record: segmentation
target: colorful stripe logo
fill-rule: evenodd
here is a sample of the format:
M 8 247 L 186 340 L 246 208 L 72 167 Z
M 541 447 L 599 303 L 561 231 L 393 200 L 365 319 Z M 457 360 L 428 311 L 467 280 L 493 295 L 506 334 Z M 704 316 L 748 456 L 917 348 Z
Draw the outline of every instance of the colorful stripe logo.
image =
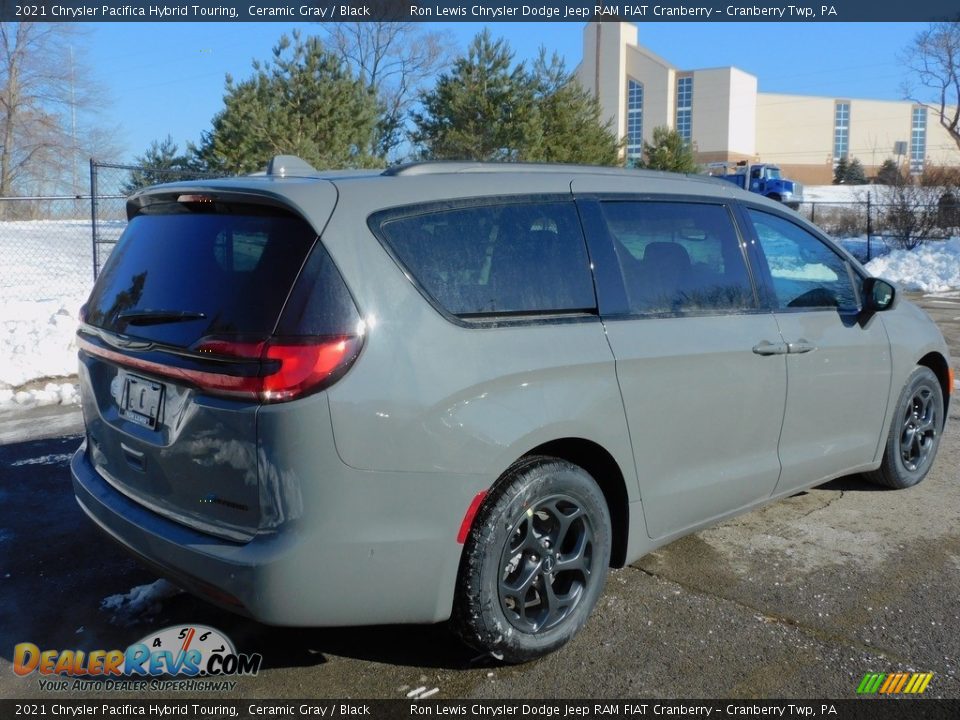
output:
M 934 673 L 867 673 L 856 690 L 857 694 L 919 694 L 924 692 L 932 679 Z

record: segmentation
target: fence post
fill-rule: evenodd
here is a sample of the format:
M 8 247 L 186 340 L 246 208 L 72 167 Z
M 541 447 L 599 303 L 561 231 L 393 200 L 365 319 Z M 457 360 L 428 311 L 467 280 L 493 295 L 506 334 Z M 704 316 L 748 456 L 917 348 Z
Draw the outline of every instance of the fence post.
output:
M 91 225 L 93 278 L 96 282 L 99 266 L 97 232 L 97 220 L 98 208 L 97 199 L 98 195 L 97 182 L 97 170 L 95 160 L 91 157 L 89 162 L 90 172 L 90 191 Z
M 871 192 L 868 190 L 867 197 L 867 238 L 866 259 L 868 263 L 871 259 L 871 236 L 872 232 L 871 215 Z
M 816 208 L 816 202 L 812 202 L 811 205 L 811 223 L 816 223 L 816 218 L 815 214 Z

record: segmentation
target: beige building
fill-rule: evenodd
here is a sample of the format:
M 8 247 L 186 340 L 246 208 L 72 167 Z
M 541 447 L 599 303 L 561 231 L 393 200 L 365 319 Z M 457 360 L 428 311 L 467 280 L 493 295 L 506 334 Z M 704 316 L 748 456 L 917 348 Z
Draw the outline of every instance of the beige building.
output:
M 902 150 L 901 162 L 917 174 L 927 165 L 960 166 L 960 150 L 930 109 L 908 102 L 760 93 L 756 77 L 735 67 L 687 70 L 678 68 L 639 44 L 637 27 L 630 23 L 593 23 L 584 28 L 583 59 L 576 72 L 583 86 L 595 94 L 620 137 L 625 138 L 627 159 L 640 158 L 643 141 L 650 141 L 654 127 L 665 126 L 675 129 L 693 145 L 697 162 L 738 161 L 777 163 L 787 177 L 811 184 L 831 183 L 835 166 L 841 157 L 860 160 L 868 176 L 876 173 L 882 162 Z

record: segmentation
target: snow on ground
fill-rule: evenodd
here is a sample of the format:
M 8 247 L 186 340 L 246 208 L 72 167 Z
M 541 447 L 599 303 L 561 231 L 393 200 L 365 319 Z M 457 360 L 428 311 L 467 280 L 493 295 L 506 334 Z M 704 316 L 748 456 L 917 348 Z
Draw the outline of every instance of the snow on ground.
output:
M 12 463 L 10 467 L 16 467 L 32 465 L 61 465 L 65 466 L 69 464 L 74 453 L 64 453 L 62 454 L 51 454 L 38 457 L 19 460 Z
M 154 615 L 159 611 L 163 601 L 182 592 L 179 588 L 165 580 L 160 579 L 150 584 L 137 586 L 126 593 L 108 596 L 101 601 L 100 609 L 111 613 L 111 622 L 122 625 L 130 625 L 141 617 Z
M 874 199 L 877 199 L 877 188 L 869 185 L 804 185 L 803 190 L 803 197 L 805 202 L 826 202 L 849 203 L 865 202 L 867 191 L 872 193 Z
M 912 250 L 891 250 L 888 254 L 874 259 L 866 265 L 867 270 L 874 275 L 894 282 L 907 290 L 917 290 L 925 292 L 940 292 L 960 288 L 960 238 L 954 238 L 948 241 L 929 242 Z
M 0 224 L 0 333 L 0 407 L 15 405 L 35 406 L 58 403 L 67 404 L 76 402 L 76 391 L 70 383 L 49 383 L 43 388 L 20 388 L 25 384 L 38 379 L 67 377 L 76 375 L 76 349 L 74 339 L 79 308 L 86 299 L 93 282 L 90 221 L 85 220 L 0 221 Z

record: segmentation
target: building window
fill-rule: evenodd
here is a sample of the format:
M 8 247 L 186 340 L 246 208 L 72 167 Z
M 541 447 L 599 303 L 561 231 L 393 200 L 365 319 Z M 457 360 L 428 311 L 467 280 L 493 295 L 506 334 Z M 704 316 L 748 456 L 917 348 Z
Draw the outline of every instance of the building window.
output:
M 693 87 L 693 77 L 682 77 L 677 79 L 676 108 L 676 131 L 688 144 L 691 140 L 692 136 L 692 109 Z
M 632 161 L 638 161 L 642 159 L 643 129 L 642 125 L 643 117 L 643 84 L 631 79 L 628 85 L 627 110 L 627 143 L 626 150 L 628 165 Z
M 835 105 L 835 117 L 834 140 L 833 161 L 834 167 L 838 164 L 841 158 L 847 158 L 849 153 L 850 102 L 837 102 Z
M 913 107 L 912 112 L 911 134 L 910 151 L 910 170 L 911 174 L 918 175 L 923 173 L 926 153 L 926 136 L 927 110 L 923 107 Z

